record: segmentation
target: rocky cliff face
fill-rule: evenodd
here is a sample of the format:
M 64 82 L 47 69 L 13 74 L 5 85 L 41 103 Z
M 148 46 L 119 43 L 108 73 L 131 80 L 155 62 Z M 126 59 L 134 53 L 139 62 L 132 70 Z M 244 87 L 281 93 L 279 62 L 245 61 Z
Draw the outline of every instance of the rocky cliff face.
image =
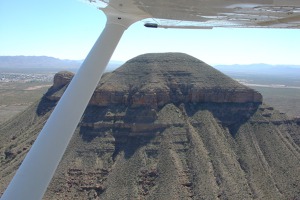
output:
M 247 87 L 242 85 L 228 77 L 199 60 L 185 54 L 176 53 L 172 54 L 149 54 L 140 56 L 130 60 L 117 70 L 103 78 L 99 84 L 90 102 L 91 105 L 104 106 L 115 104 L 116 105 L 120 104 L 132 107 L 148 106 L 156 109 L 170 103 L 204 103 L 208 102 L 213 103 L 262 103 L 262 98 L 261 94 Z M 54 88 L 57 88 L 70 80 L 70 75 L 64 72 L 57 75 L 57 77 L 54 81 Z
M 300 128 L 299 124 L 273 108 L 263 104 L 260 94 L 217 72 L 202 62 L 184 54 L 150 54 L 138 57 L 129 61 L 121 68 L 112 73 L 105 75 L 100 82 L 89 104 L 46 193 L 44 199 L 201 199 L 298 199 L 300 195 L 300 147 L 295 143 L 299 142 Z M 60 87 L 53 87 L 40 102 L 15 119 L 0 127 L 0 142 L 1 162 L 0 169 L 1 183 L 0 190 L 3 191 L 53 107 L 67 86 L 53 82 Z M 70 78 L 65 79 L 62 74 L 59 83 L 67 83 Z

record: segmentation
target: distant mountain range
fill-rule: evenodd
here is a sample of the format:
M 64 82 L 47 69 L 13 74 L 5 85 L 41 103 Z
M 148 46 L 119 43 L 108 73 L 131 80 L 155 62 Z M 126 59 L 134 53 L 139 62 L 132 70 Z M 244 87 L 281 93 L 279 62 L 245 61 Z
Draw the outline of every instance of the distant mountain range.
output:
M 0 68 L 44 68 L 48 67 L 61 68 L 76 68 L 80 66 L 83 61 L 81 60 L 62 60 L 57 58 L 45 56 L 0 56 Z
M 241 65 L 235 64 L 237 65 L 221 65 L 213 66 L 217 69 L 227 74 L 228 72 L 229 74 L 235 72 L 235 73 L 254 74 L 259 74 L 278 75 L 283 75 L 292 74 L 296 75 L 296 74 L 300 75 L 300 65 L 279 65 L 259 64 L 255 64 Z
M 52 57 L 44 56 L 0 56 L 0 68 L 20 68 L 24 69 L 29 68 L 57 68 L 64 69 L 79 68 L 83 61 L 84 60 L 76 60 L 60 59 Z M 108 70 L 111 71 L 115 69 L 120 66 L 124 62 L 115 61 L 111 61 L 108 66 Z
M 78 60 L 60 59 L 52 57 L 46 56 L 0 56 L 0 68 L 36 68 L 43 67 L 66 68 L 78 68 L 82 64 L 83 60 Z M 256 64 L 242 65 L 236 64 L 234 65 L 217 65 L 213 67 L 219 70 L 228 72 L 232 71 L 245 72 L 252 72 L 257 73 L 257 71 L 264 72 L 270 72 L 271 69 L 273 73 L 276 72 L 286 72 L 286 69 L 293 70 L 297 72 L 300 71 L 300 65 L 278 65 L 260 64 Z M 115 69 L 125 62 L 119 61 L 111 61 L 110 64 Z

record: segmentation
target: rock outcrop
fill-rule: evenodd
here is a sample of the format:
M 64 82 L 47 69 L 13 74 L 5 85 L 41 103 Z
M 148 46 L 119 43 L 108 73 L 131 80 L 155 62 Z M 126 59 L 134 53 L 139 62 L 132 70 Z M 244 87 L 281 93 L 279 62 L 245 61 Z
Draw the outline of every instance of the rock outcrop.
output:
M 52 88 L 55 90 L 61 89 L 62 87 L 66 85 L 70 82 L 74 75 L 74 73 L 66 71 L 62 71 L 57 73 L 56 73 L 54 77 L 53 84 Z
M 231 199 L 235 200 L 246 199 L 300 199 L 300 151 L 299 144 L 300 126 L 295 120 L 289 119 L 286 115 L 267 105 L 261 103 L 262 99 L 261 95 L 214 70 L 202 62 L 184 54 L 149 54 L 132 59 L 119 69 L 102 78 L 56 171 L 53 179 L 43 199 L 159 199 L 165 200 L 174 199 Z M 19 116 L 0 127 L 0 162 L 1 192 L 3 191 L 59 98 L 67 86 L 67 82 L 59 81 L 59 87 L 52 87 L 42 100 Z

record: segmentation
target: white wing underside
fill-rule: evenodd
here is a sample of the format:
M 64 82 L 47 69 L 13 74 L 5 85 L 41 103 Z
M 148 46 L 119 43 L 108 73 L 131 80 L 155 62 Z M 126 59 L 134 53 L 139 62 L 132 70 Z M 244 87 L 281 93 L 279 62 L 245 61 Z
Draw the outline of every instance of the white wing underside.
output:
M 104 11 L 110 7 L 115 9 L 124 14 L 135 14 L 140 16 L 145 23 L 154 23 L 158 25 L 158 27 L 171 28 L 212 28 L 216 27 L 233 28 L 281 28 L 296 29 L 300 28 L 300 0 L 184 0 L 186 1 L 178 0 L 85 0 L 88 2 L 95 5 L 99 9 Z

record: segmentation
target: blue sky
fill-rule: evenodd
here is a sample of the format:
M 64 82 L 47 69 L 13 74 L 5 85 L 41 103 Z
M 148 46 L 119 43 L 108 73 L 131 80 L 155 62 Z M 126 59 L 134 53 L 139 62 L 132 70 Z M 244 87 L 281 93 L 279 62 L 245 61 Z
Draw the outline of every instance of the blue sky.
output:
M 142 23 L 136 23 L 129 28 L 123 36 L 115 52 L 112 57 L 112 60 L 125 61 L 140 54 L 154 52 L 184 52 L 196 57 L 211 65 L 222 64 L 245 64 L 256 63 L 279 64 L 289 64 L 300 65 L 299 51 L 300 43 L 300 30 L 266 29 L 224 29 L 220 28 L 211 30 L 187 30 L 165 29 L 149 29 L 144 27 Z M 94 7 L 77 0 L 40 0 L 10 1 L 0 0 L 0 55 L 42 55 L 51 56 L 63 59 L 84 59 L 103 29 L 106 21 L 105 15 Z

